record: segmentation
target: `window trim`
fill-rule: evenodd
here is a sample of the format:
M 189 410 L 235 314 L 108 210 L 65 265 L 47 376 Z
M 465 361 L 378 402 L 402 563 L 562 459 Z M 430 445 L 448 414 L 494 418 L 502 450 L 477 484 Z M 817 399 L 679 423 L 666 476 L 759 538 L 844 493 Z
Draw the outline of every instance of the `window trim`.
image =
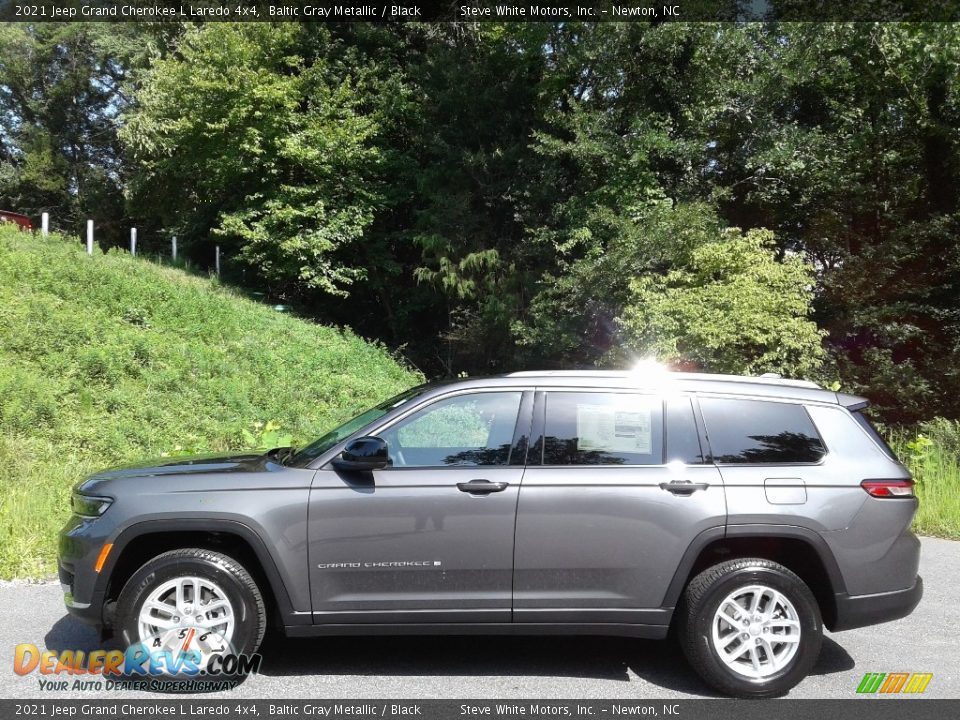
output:
M 524 468 L 527 464 L 531 444 L 533 420 L 534 391 L 523 390 L 508 457 L 507 467 L 517 467 Z
M 706 442 L 711 462 L 716 467 L 742 468 L 761 467 L 817 467 L 825 464 L 831 452 L 819 428 L 814 421 L 806 405 L 815 405 L 836 407 L 828 404 L 789 398 L 772 398 L 764 396 L 726 394 L 716 393 L 694 393 L 697 412 L 703 425 L 704 438 Z M 771 462 L 755 463 L 739 463 L 722 462 L 717 460 L 709 440 L 709 433 L 699 400 L 701 397 L 706 399 L 741 400 L 778 404 L 799 405 L 816 432 L 824 451 L 823 455 L 816 461 Z
M 674 393 L 669 395 L 664 394 L 664 460 L 668 457 L 669 434 L 667 424 L 667 409 L 671 398 L 684 398 L 689 402 L 698 444 L 702 461 L 698 463 L 684 463 L 688 467 L 700 467 L 713 465 L 711 450 L 707 444 L 698 401 L 694 393 Z

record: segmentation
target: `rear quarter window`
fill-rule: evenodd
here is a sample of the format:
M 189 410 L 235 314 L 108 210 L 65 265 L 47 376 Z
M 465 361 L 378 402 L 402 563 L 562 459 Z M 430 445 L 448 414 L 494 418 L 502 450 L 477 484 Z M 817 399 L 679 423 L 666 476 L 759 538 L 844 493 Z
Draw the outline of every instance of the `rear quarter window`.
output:
M 884 438 L 874 427 L 867 416 L 861 411 L 851 413 L 856 421 L 864 430 L 880 447 L 890 458 L 899 462 L 895 453 Z
M 700 404 L 714 462 L 728 464 L 790 464 L 817 463 L 826 453 L 826 449 L 806 409 L 798 404 L 743 399 L 701 398 Z

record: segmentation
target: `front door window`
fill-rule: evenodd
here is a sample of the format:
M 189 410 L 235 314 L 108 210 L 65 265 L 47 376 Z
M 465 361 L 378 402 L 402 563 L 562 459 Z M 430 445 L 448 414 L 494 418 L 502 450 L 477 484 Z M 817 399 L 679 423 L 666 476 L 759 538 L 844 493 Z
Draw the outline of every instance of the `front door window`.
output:
M 388 444 L 391 466 L 397 468 L 459 466 L 501 466 L 509 464 L 511 447 L 519 409 L 521 392 L 488 392 L 463 395 L 442 399 L 411 415 L 381 434 Z

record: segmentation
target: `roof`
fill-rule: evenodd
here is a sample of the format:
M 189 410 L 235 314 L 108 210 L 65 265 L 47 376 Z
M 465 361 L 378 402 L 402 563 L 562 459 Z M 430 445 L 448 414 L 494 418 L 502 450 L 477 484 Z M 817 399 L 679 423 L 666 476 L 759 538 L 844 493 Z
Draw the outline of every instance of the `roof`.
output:
M 636 388 L 659 391 L 671 388 L 684 391 L 746 395 L 848 405 L 854 400 L 867 402 L 861 398 L 842 396 L 811 381 L 785 378 L 773 375 L 755 377 L 732 375 L 659 371 L 593 370 L 543 370 L 516 372 L 498 376 L 465 378 L 453 382 L 468 387 L 488 387 L 492 385 L 510 387 L 537 385 L 575 389 Z
M 676 372 L 656 373 L 668 376 L 673 380 L 696 381 L 733 382 L 778 385 L 816 389 L 823 389 L 820 385 L 812 381 L 793 379 L 787 379 L 775 374 L 767 374 L 760 376 L 746 376 L 719 374 Z M 571 370 L 553 370 L 549 371 L 525 371 L 510 373 L 504 377 L 542 377 L 547 378 L 562 377 L 636 379 L 642 379 L 645 375 L 633 371 Z

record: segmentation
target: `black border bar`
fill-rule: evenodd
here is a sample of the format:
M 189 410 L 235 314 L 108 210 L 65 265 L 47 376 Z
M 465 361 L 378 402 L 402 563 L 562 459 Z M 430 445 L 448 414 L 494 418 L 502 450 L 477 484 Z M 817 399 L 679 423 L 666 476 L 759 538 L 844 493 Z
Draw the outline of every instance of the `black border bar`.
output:
M 284 22 L 576 22 L 746 22 L 769 21 L 840 22 L 953 22 L 960 21 L 960 3 L 955 0 L 622 0 L 539 0 L 433 0 L 382 2 L 378 0 L 346 0 L 338 3 L 321 0 L 274 0 L 268 3 L 252 0 L 100 0 L 0 0 L 0 22 L 72 22 L 95 21 L 128 22 Z
M 0 700 L 0 716 L 7 718 L 96 718 L 100 720 L 211 718 L 218 720 L 250 719 L 381 720 L 602 720 L 609 718 L 656 718 L 660 720 L 765 720 L 797 720 L 831 718 L 847 720 L 939 720 L 960 715 L 960 700 L 924 699 L 921 694 L 909 699 L 874 696 L 843 700 L 685 700 L 663 699 L 586 700 L 528 699 L 480 700 L 353 699 L 335 700 L 255 700 L 231 697 L 229 693 L 214 699 L 195 699 L 189 698 L 146 700 L 107 699 L 85 700 Z

